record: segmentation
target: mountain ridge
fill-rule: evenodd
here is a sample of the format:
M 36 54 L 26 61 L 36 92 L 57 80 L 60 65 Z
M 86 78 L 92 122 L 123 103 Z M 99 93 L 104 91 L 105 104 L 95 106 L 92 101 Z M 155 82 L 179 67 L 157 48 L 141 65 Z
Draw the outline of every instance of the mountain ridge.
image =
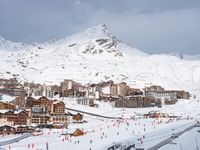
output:
M 0 45 L 1 54 L 0 55 L 1 58 L 0 63 L 2 64 L 0 67 L 0 77 L 7 78 L 12 77 L 16 77 L 23 81 L 36 82 L 41 83 L 50 82 L 58 84 L 64 79 L 69 78 L 84 84 L 94 82 L 94 83 L 102 81 L 111 80 L 118 82 L 124 81 L 135 87 L 142 87 L 157 84 L 162 85 L 168 88 L 177 88 L 177 87 L 185 89 L 190 85 L 200 85 L 200 79 L 198 75 L 200 72 L 200 61 L 191 61 L 180 59 L 175 56 L 161 54 L 149 55 L 133 47 L 131 47 L 125 44 L 112 35 L 105 25 L 101 24 L 60 40 L 57 40 L 44 43 L 33 43 L 28 45 L 21 43 L 13 43 L 2 46 Z

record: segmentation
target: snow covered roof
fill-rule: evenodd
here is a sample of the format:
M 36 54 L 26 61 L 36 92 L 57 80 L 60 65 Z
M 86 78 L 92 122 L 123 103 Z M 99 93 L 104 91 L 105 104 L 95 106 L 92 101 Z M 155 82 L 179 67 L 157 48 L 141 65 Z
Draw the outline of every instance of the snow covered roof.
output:
M 9 102 L 13 101 L 16 97 L 11 96 L 3 94 L 1 97 L 2 97 L 2 100 L 1 101 L 5 102 Z
M 15 109 L 14 114 L 18 114 L 24 111 L 25 110 L 16 110 Z
M 53 104 L 64 103 L 61 101 L 55 100 L 57 101 L 53 101 Z
M 67 131 L 68 134 L 73 134 L 75 131 L 80 130 L 79 128 L 71 128 L 67 129 Z M 81 130 L 81 131 L 82 131 L 83 130 Z
M 0 109 L 0 113 L 4 114 L 5 113 L 11 110 L 5 109 Z

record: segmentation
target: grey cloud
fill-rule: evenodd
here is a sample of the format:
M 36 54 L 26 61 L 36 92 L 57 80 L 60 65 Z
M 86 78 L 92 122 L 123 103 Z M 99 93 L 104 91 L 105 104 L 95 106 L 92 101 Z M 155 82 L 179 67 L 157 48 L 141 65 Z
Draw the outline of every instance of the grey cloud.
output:
M 10 40 L 21 42 L 34 42 L 32 41 L 42 42 L 54 39 L 63 38 L 71 34 L 75 33 L 99 23 L 106 23 L 112 33 L 125 42 L 149 53 L 158 53 L 176 51 L 193 54 L 195 53 L 199 53 L 200 44 L 198 40 L 200 37 L 200 20 L 199 22 L 200 14 L 200 0 L 57 0 L 0 0 L 0 35 L 1 35 Z
M 94 8 L 99 9 L 103 9 L 110 12 L 125 12 L 134 10 L 135 12 L 142 13 L 153 13 L 165 11 L 181 9 L 198 8 L 200 8 L 200 4 L 199 0 L 102 0 L 98 1 L 92 0 L 83 0 L 93 6 Z

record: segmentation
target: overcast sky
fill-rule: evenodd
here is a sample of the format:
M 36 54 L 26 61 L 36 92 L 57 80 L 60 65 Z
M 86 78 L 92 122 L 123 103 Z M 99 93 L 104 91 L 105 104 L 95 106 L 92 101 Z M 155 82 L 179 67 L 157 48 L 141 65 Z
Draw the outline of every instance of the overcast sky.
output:
M 169 53 L 174 51 L 178 51 L 183 53 L 192 54 L 200 53 L 200 0 L 0 0 L 0 35 L 9 40 L 20 42 L 42 42 L 54 39 L 59 39 L 83 30 L 96 24 L 106 24 L 110 31 L 119 39 L 148 53 Z

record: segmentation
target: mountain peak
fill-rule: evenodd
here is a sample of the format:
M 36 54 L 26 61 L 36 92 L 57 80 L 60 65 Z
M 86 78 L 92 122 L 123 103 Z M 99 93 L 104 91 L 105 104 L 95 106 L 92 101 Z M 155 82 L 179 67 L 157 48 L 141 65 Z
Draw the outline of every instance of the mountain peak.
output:
M 84 31 L 100 31 L 107 32 L 108 30 L 107 26 L 104 24 L 96 24 L 96 25 L 89 28 Z
M 88 29 L 98 29 L 103 30 L 107 29 L 107 26 L 104 24 L 97 24 L 92 27 Z
M 182 53 L 180 52 L 174 52 L 172 53 L 171 54 L 171 55 L 176 57 L 180 59 L 183 59 L 184 57 Z
M 77 49 L 81 50 L 84 54 L 89 53 L 94 55 L 95 54 L 100 54 L 105 52 L 111 54 L 115 56 L 123 56 L 124 53 L 127 53 L 127 55 L 139 55 L 146 56 L 146 54 L 135 48 L 125 44 L 117 39 L 109 30 L 105 24 L 98 24 L 96 25 L 91 27 L 84 30 L 84 31 L 77 33 L 65 38 L 66 39 L 59 40 L 55 43 L 59 44 L 63 44 L 70 43 L 68 44 L 70 48 L 74 48 L 76 45 L 76 49 Z M 80 46 L 80 48 L 77 48 L 77 46 Z
M 85 36 L 92 38 L 98 39 L 99 38 L 114 38 L 114 37 L 105 24 L 98 24 L 94 26 L 85 30 L 82 32 L 81 33 Z

